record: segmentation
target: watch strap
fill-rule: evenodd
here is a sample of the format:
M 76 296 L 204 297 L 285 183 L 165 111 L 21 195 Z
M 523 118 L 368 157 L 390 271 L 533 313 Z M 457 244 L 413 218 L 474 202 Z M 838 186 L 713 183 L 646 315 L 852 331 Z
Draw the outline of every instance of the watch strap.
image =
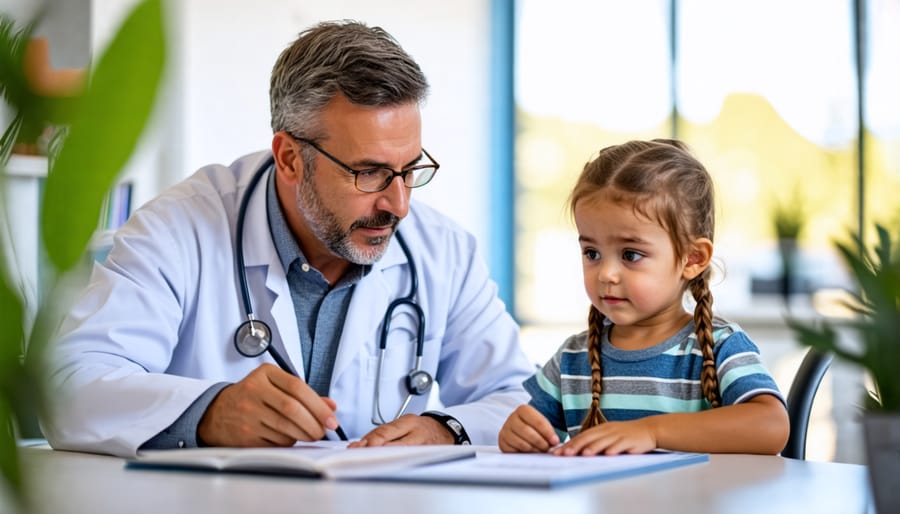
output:
M 437 421 L 453 436 L 455 445 L 470 445 L 471 441 L 462 424 L 454 417 L 438 411 L 426 411 L 420 415 L 431 418 Z

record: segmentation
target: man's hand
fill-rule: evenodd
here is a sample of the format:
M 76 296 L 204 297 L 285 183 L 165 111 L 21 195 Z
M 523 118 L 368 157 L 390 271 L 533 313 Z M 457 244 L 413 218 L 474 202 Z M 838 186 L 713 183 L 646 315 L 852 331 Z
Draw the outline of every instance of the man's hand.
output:
M 313 441 L 323 439 L 325 429 L 338 428 L 338 422 L 334 414 L 337 405 L 329 398 L 320 396 L 299 378 L 269 363 L 264 363 L 238 382 L 225 387 L 209 406 L 198 426 L 198 436 L 206 445 L 243 447 L 262 446 L 291 446 L 297 441 Z
M 357 441 L 352 442 L 348 447 L 367 447 L 398 445 L 454 444 L 454 439 L 444 426 L 433 418 L 411 414 L 406 414 L 394 421 L 377 427 Z

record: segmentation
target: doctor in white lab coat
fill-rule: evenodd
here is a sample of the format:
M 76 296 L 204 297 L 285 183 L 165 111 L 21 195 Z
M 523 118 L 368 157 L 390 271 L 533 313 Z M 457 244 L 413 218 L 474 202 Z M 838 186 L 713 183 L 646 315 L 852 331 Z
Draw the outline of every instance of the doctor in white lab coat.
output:
M 432 158 L 422 149 L 419 105 L 428 87 L 417 65 L 385 32 L 356 23 L 324 23 L 307 30 L 279 57 L 272 74 L 273 150 L 245 156 L 229 166 L 207 166 L 136 211 L 116 235 L 108 258 L 95 266 L 89 283 L 65 320 L 51 351 L 56 402 L 42 426 L 52 447 L 130 456 L 141 448 L 290 445 L 299 440 L 334 439 L 338 424 L 355 445 L 454 443 L 493 444 L 508 413 L 528 399 L 521 384 L 534 371 L 518 345 L 518 327 L 506 311 L 470 234 L 434 210 L 411 199 L 412 188 L 430 180 Z M 299 251 L 303 270 L 324 279 L 326 297 L 343 288 L 350 298 L 337 313 L 312 310 L 312 319 L 298 324 L 298 305 L 303 306 L 282 260 L 283 246 L 273 235 L 279 223 L 287 227 Z M 288 371 L 276 365 L 269 352 L 253 358 L 240 355 L 234 344 L 235 329 L 248 318 L 238 280 L 245 273 L 254 316 L 271 328 L 271 346 L 287 361 Z M 391 321 L 379 374 L 379 336 L 388 304 L 410 292 L 410 264 L 396 240 L 395 230 L 403 235 L 419 273 L 416 301 L 424 313 L 424 347 L 420 365 L 416 359 L 417 320 L 411 308 L 398 307 Z M 336 349 L 323 361 L 332 371 L 324 390 L 314 391 L 307 382 L 302 345 L 310 345 L 304 328 L 330 325 Z M 437 384 L 428 394 L 410 395 L 404 380 L 413 369 L 428 372 Z M 242 248 L 236 247 L 237 218 L 244 195 L 248 195 Z M 248 192 L 248 182 L 262 169 L 260 183 Z M 243 271 L 235 262 L 240 251 L 244 259 Z M 403 415 L 394 419 L 408 398 Z

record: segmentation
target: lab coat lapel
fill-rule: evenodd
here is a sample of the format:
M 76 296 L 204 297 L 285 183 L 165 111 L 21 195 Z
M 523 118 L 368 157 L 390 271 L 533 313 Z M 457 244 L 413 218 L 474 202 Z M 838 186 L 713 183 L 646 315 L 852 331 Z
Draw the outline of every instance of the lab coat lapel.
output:
M 342 375 L 350 370 L 356 373 L 368 372 L 366 370 L 350 366 L 353 362 L 358 360 L 363 363 L 372 362 L 368 357 L 377 355 L 380 329 L 384 315 L 390 302 L 396 294 L 396 284 L 389 283 L 384 272 L 391 267 L 405 263 L 405 257 L 395 238 L 393 238 L 384 256 L 375 264 L 369 274 L 356 284 L 345 320 L 332 376 L 332 389 L 343 389 Z
M 266 176 L 262 179 L 253 192 L 245 218 L 244 251 L 245 266 L 254 309 L 258 318 L 266 322 L 271 327 L 274 346 L 289 362 L 299 376 L 305 379 L 303 367 L 302 353 L 294 308 L 284 269 L 278 255 L 269 229 L 266 207 Z M 267 353 L 265 359 L 270 362 L 275 362 Z M 263 282 L 268 292 L 262 289 Z M 264 282 L 261 274 L 265 275 Z

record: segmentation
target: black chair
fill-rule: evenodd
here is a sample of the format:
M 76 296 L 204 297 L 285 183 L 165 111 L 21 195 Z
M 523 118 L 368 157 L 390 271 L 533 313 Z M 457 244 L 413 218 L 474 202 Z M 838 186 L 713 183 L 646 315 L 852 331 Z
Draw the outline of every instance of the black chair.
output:
M 804 357 L 793 380 L 787 398 L 787 408 L 790 421 L 790 431 L 789 438 L 781 454 L 783 457 L 804 460 L 806 453 L 806 441 L 808 425 L 813 402 L 823 376 L 829 368 L 832 361 L 832 354 L 810 348 Z

